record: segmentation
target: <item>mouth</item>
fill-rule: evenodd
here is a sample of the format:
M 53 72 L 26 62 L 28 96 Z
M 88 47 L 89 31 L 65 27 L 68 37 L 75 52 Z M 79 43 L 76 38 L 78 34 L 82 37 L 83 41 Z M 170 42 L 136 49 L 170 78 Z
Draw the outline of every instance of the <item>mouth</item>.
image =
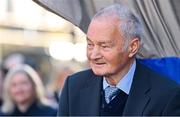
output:
M 102 66 L 106 64 L 107 63 L 101 62 L 93 62 L 93 65 L 98 66 Z

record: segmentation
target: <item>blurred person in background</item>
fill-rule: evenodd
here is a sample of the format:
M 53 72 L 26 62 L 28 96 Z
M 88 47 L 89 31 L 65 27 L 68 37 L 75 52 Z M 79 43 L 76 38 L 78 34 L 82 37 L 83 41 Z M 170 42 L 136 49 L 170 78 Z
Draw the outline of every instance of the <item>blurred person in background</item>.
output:
M 54 93 L 56 101 L 59 102 L 59 96 L 64 85 L 64 83 L 66 79 L 68 76 L 73 74 L 74 73 L 72 69 L 68 67 L 66 67 L 64 68 L 57 73 L 57 77 L 52 84 L 52 89 Z
M 40 78 L 34 69 L 27 65 L 23 64 L 22 64 L 20 65 L 19 65 L 10 69 L 6 76 L 4 81 L 3 98 L 3 104 L 1 108 L 2 114 L 2 115 L 9 116 L 55 116 L 57 111 L 50 106 L 49 107 L 47 99 L 45 98 L 44 89 L 42 82 Z
M 10 69 L 17 66 L 18 65 L 23 64 L 25 61 L 25 56 L 20 53 L 12 53 L 10 54 L 4 59 L 3 63 L 3 67 L 5 71 L 5 73 L 7 73 L 9 69 Z
M 3 86 L 4 72 L 2 66 L 0 66 L 0 108 L 2 104 L 2 98 Z
M 12 53 L 8 55 L 2 62 L 0 68 L 0 106 L 1 106 L 3 102 L 2 103 L 2 98 L 3 86 L 4 76 L 6 76 L 6 75 L 9 70 L 10 69 L 17 66 L 18 65 L 23 64 L 25 60 L 25 58 L 22 54 L 18 53 Z

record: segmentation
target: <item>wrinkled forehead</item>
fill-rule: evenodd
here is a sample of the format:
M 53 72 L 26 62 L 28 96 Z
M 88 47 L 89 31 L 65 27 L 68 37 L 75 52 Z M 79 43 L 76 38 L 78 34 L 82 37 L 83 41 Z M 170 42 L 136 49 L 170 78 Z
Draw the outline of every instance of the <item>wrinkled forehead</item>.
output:
M 105 30 L 110 29 L 111 30 L 117 28 L 120 22 L 120 21 L 116 16 L 112 16 L 104 17 L 106 16 L 102 17 L 98 17 L 92 20 L 89 25 L 88 30 L 87 34 L 88 32 L 89 34 L 89 31 L 97 29 L 100 31 L 101 30 Z
M 88 28 L 87 35 L 88 36 L 93 34 L 96 35 L 100 33 L 101 32 L 111 33 L 115 31 L 115 30 L 119 30 L 119 26 L 120 20 L 115 16 L 109 16 L 107 17 L 98 17 L 92 20 Z
M 116 40 L 117 39 L 122 38 L 121 35 L 121 31 L 120 33 L 118 26 L 119 28 L 118 22 L 114 20 L 111 18 L 107 19 L 103 19 L 101 20 L 97 19 L 93 20 L 89 26 L 87 34 L 87 40 L 93 41 L 96 42 L 109 42 L 109 41 L 111 42 Z

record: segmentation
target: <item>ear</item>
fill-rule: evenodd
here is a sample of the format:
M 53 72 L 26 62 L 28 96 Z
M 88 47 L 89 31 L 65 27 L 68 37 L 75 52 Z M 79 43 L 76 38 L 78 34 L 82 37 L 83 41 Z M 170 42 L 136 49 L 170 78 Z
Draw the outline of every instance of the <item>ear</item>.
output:
M 140 40 L 137 38 L 135 38 L 130 41 L 128 50 L 129 54 L 129 58 L 131 58 L 137 53 L 140 46 Z

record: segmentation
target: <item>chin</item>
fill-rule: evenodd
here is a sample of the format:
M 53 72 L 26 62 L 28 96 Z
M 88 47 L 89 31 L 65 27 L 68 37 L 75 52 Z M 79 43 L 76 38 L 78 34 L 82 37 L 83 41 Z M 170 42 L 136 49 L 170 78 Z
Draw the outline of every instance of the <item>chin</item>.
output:
M 92 67 L 92 70 L 95 75 L 102 76 L 106 75 L 106 72 L 105 72 L 100 69 L 101 70 L 97 69 L 93 69 Z

